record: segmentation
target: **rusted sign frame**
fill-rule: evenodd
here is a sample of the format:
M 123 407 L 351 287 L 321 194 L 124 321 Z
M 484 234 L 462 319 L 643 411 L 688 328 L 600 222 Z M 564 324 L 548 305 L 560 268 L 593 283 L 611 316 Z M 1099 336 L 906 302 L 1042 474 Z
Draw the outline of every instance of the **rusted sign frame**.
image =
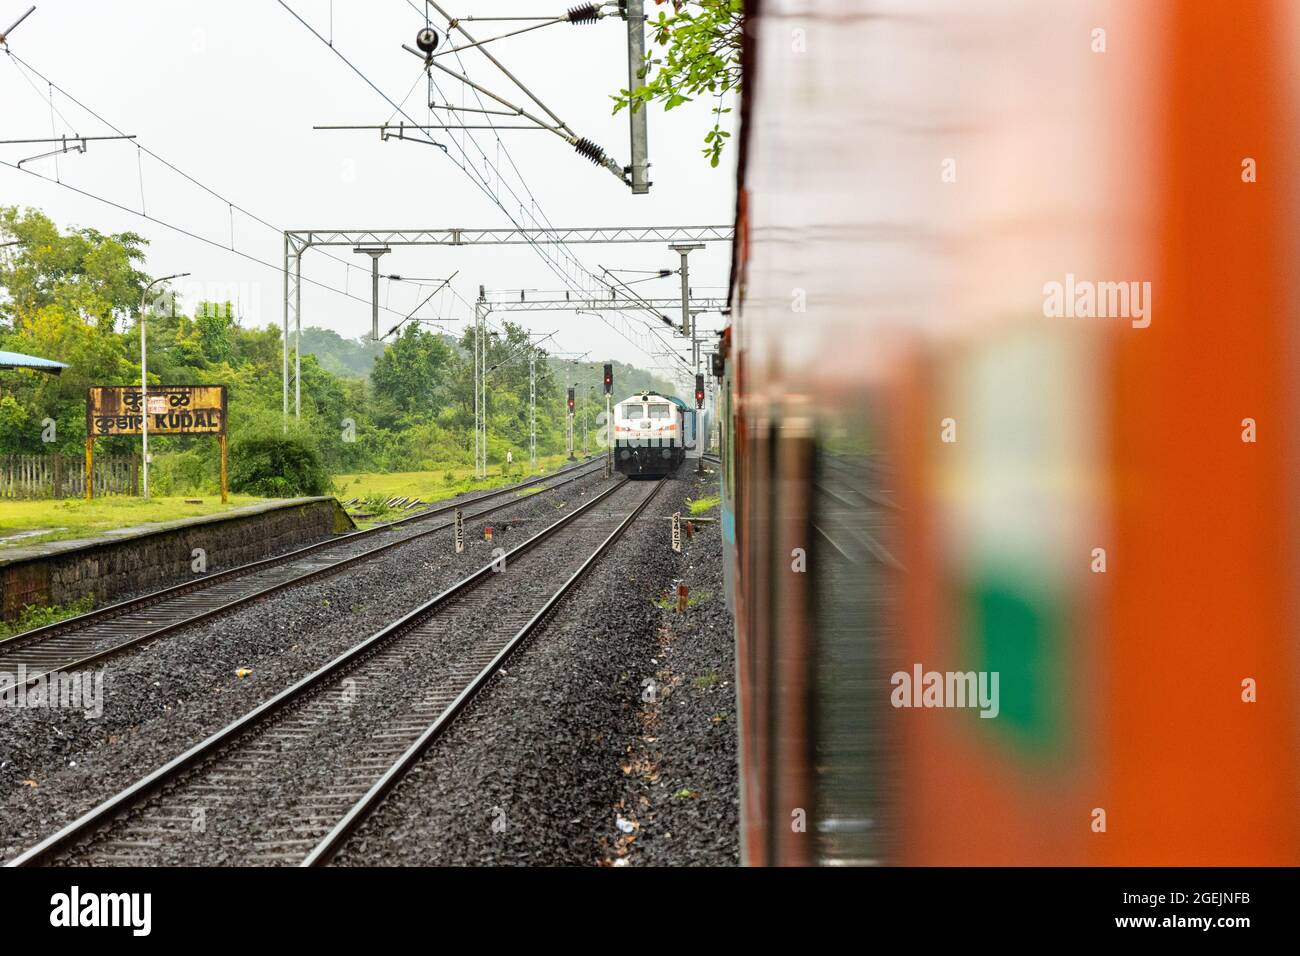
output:
M 157 435 L 214 435 L 219 439 L 220 453 L 220 482 L 222 503 L 228 503 L 228 436 L 227 432 L 228 390 L 226 385 L 192 383 L 151 387 L 147 392 L 146 399 L 170 394 L 182 389 L 218 389 L 221 397 L 219 429 L 215 431 L 206 429 L 185 431 L 168 429 L 165 425 L 161 427 L 150 427 L 150 433 Z M 86 412 L 85 466 L 85 495 L 87 500 L 93 499 L 93 449 L 95 437 L 111 437 L 108 433 L 97 433 L 93 423 L 96 405 L 92 397 L 97 390 L 102 393 L 108 390 L 141 390 L 138 386 L 130 385 L 115 386 L 92 386 L 87 389 Z M 120 431 L 111 434 L 132 437 L 140 435 L 142 430 L 138 428 L 134 431 Z M 149 413 L 146 408 L 141 410 L 141 418 Z

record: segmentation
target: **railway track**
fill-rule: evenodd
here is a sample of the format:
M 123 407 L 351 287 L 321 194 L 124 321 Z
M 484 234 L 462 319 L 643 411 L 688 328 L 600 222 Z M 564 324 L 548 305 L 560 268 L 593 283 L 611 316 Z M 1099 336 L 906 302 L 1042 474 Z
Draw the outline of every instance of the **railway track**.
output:
M 70 671 L 90 665 L 181 628 L 206 620 L 288 587 L 337 572 L 409 542 L 449 528 L 455 521 L 442 522 L 404 535 L 406 529 L 462 509 L 466 519 L 483 517 L 518 503 L 517 492 L 543 484 L 545 493 L 601 471 L 601 464 L 586 463 L 424 511 L 370 528 L 221 571 L 39 628 L 0 641 L 0 671 L 12 675 L 24 672 L 27 686 L 53 671 Z M 465 510 L 510 495 L 506 501 L 472 511 Z
M 326 863 L 351 832 L 509 656 L 546 619 L 574 585 L 650 503 L 663 484 L 624 480 L 364 641 L 9 862 L 9 867 L 69 862 L 88 865 L 216 864 L 315 865 Z
M 814 559 L 817 563 L 813 600 L 819 608 L 817 651 L 813 666 L 819 691 L 815 704 L 820 739 L 817 768 L 819 797 L 815 819 L 818 860 L 823 865 L 873 865 L 890 855 L 886 836 L 893 807 L 889 803 L 890 756 L 883 734 L 862 730 L 886 726 L 890 718 L 881 702 L 890 699 L 885 650 L 892 644 L 893 601 L 903 567 L 885 543 L 893 540 L 900 510 L 889 489 L 892 484 L 889 467 L 868 455 L 850 456 L 825 453 L 819 456 L 814 488 Z

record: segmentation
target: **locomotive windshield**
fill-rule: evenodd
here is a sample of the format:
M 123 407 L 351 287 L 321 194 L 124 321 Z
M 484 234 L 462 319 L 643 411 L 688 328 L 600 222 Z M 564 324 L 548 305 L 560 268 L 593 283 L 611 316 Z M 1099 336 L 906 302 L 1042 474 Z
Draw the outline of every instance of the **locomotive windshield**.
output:
M 641 418 L 645 416 L 645 406 L 641 404 L 629 404 L 623 406 L 622 418 L 626 420 L 631 419 Z
M 670 406 L 666 404 L 653 404 L 649 406 L 649 417 L 652 419 L 666 419 L 670 417 Z

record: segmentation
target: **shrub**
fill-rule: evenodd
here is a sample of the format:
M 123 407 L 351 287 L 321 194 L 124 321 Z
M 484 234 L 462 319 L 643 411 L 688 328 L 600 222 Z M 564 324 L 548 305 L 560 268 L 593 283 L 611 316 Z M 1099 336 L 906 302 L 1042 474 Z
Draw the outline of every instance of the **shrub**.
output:
M 150 470 L 151 488 L 161 496 L 203 494 L 216 487 L 217 479 L 212 473 L 212 466 L 199 451 L 192 449 L 184 451 L 155 454 Z
M 326 494 L 332 483 L 315 440 L 306 431 L 294 429 L 284 432 L 276 428 L 254 428 L 231 440 L 229 474 L 230 486 L 234 491 L 268 497 L 312 496 Z

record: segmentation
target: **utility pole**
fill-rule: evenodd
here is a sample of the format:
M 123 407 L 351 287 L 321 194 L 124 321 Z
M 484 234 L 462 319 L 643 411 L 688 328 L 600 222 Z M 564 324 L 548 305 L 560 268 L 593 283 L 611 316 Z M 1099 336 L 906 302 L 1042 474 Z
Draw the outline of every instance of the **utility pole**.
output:
M 356 246 L 353 253 L 370 255 L 372 259 L 372 341 L 379 341 L 379 259 L 391 251 L 388 246 Z
M 536 358 L 537 350 L 530 341 L 529 348 L 530 390 L 530 465 L 535 471 L 538 465 L 536 442 Z
M 671 250 L 679 253 L 681 262 L 680 270 L 681 282 L 681 306 L 682 320 L 681 335 L 689 337 L 691 334 L 691 315 L 689 309 L 689 271 L 688 256 L 690 252 L 704 248 L 703 243 L 674 243 L 669 246 Z
M 475 360 L 475 379 L 474 383 L 475 405 L 475 477 L 486 477 L 486 394 L 485 389 L 487 356 L 485 339 L 487 306 L 484 288 L 481 284 L 479 300 L 475 303 L 475 331 L 474 338 Z
M 630 140 L 630 186 L 634 194 L 648 194 L 651 184 L 648 179 L 648 142 L 647 121 L 648 107 L 643 103 L 640 108 L 629 108 Z M 624 0 L 624 6 L 628 41 L 628 90 L 632 91 L 644 84 L 645 54 L 644 15 L 644 0 Z

